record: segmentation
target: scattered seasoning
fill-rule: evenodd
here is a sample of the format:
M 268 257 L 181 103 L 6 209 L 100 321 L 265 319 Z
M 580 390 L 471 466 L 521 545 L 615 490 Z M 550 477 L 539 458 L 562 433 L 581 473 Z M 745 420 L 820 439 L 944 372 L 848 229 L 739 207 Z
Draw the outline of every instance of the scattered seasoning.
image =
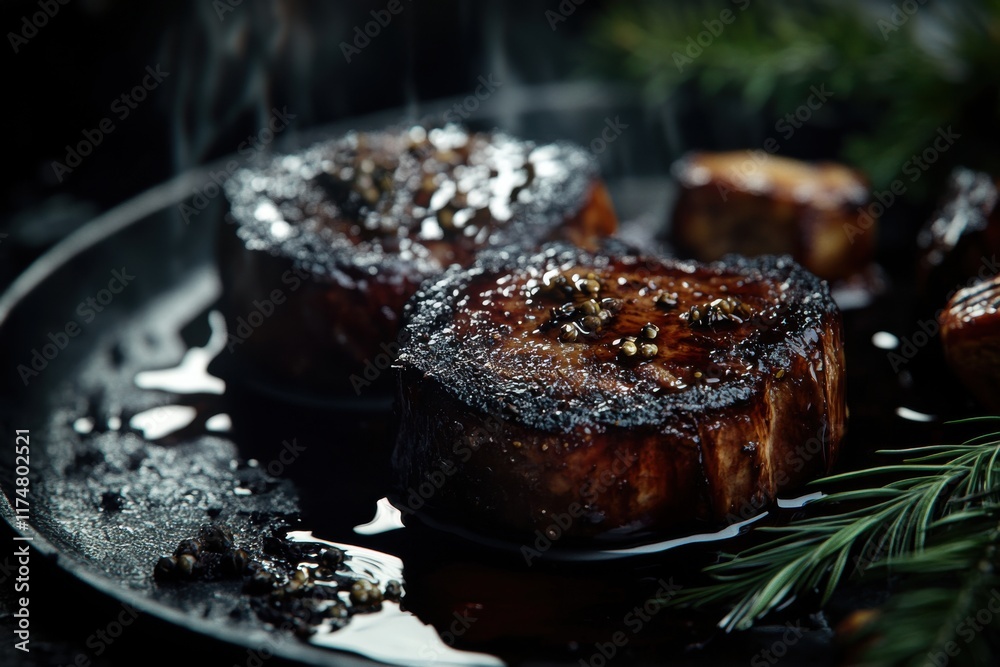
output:
M 567 323 L 561 326 L 559 337 L 560 341 L 568 343 L 577 341 L 578 336 L 578 329 L 576 325 L 571 323 Z
M 180 542 L 173 555 L 177 557 L 184 555 L 191 555 L 196 558 L 201 555 L 201 544 L 200 540 L 194 539 L 185 539 Z
M 602 288 L 600 280 L 596 274 L 589 272 L 585 278 L 575 276 L 571 279 L 562 274 L 543 278 L 542 284 L 533 289 L 530 296 L 544 296 L 561 299 L 571 299 L 558 306 L 550 309 L 550 319 L 546 326 L 557 326 L 559 340 L 564 343 L 578 342 L 580 334 L 589 335 L 597 334 L 623 306 L 621 299 L 604 298 L 599 301 L 596 297 Z
M 633 338 L 626 338 L 620 345 L 619 349 L 621 354 L 627 357 L 633 356 L 637 353 L 638 349 Z
M 658 353 L 658 349 L 656 345 L 651 343 L 643 343 L 640 348 L 641 355 L 646 358 L 650 358 L 654 357 Z
M 623 308 L 624 304 L 623 300 L 619 298 L 607 297 L 601 300 L 600 305 L 602 309 L 615 313 L 619 312 Z
M 273 536 L 261 539 L 260 559 L 253 559 L 248 551 L 236 545 L 231 530 L 222 524 L 205 524 L 196 538 L 181 539 L 173 555 L 159 557 L 153 569 L 153 578 L 162 585 L 177 584 L 188 581 L 211 581 L 243 579 L 243 593 L 250 597 L 248 605 L 262 622 L 292 628 L 299 637 L 308 637 L 320 625 L 334 629 L 342 628 L 353 615 L 378 611 L 385 600 L 400 602 L 403 594 L 402 584 L 395 579 L 387 581 L 383 591 L 378 583 L 346 569 L 347 554 L 340 548 L 293 542 Z
M 686 315 L 680 316 L 688 321 L 691 326 L 711 326 L 721 323 L 742 323 L 754 313 L 749 305 L 729 296 L 721 298 L 717 298 L 702 304 L 692 306 Z
M 642 328 L 641 333 L 642 337 L 649 339 L 655 339 L 659 332 L 659 328 L 656 324 L 648 323 Z
M 319 557 L 319 564 L 331 570 L 337 570 L 345 561 L 346 556 L 344 550 L 334 547 L 321 550 Z
M 584 281 L 580 286 L 580 290 L 587 294 L 594 295 L 598 294 L 601 288 L 600 283 L 595 279 L 591 278 Z
M 175 557 L 177 566 L 176 571 L 184 577 L 193 577 L 197 569 L 201 569 L 201 564 L 196 556 L 189 553 L 185 553 Z
M 543 279 L 543 283 L 533 289 L 531 296 L 540 296 L 563 300 L 574 297 L 575 290 L 566 277 L 560 274 L 548 279 Z
M 383 598 L 381 590 L 370 581 L 365 579 L 360 579 L 352 583 L 349 596 L 350 601 L 357 607 L 372 610 L 376 610 L 381 609 Z
M 665 310 L 672 310 L 678 306 L 678 301 L 679 295 L 675 292 L 671 292 L 659 291 L 653 298 L 654 305 L 659 308 Z
M 154 567 L 153 575 L 156 580 L 165 580 L 174 577 L 177 569 L 177 561 L 175 557 L 165 556 L 161 556 L 158 560 Z
M 775 378 L 779 380 L 783 378 L 785 376 L 786 372 L 784 368 L 782 368 L 777 370 L 775 374 Z
M 395 601 L 400 601 L 402 594 L 402 590 L 401 583 L 396 580 L 391 580 L 386 583 L 385 590 L 383 594 L 386 600 Z
M 551 315 L 553 319 L 559 319 L 572 316 L 577 311 L 573 303 L 568 302 L 558 307 L 554 307 L 551 311 Z

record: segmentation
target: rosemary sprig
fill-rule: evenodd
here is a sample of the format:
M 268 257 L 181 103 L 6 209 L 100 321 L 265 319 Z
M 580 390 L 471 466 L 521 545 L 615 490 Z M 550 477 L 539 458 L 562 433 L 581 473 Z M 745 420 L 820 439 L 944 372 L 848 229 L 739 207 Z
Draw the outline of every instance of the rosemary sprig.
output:
M 664 3 L 652 0 L 616 5 L 594 31 L 592 43 L 607 59 L 613 75 L 624 73 L 644 82 L 647 95 L 656 102 L 668 99 L 679 85 L 690 82 L 706 93 L 734 92 L 748 105 L 757 109 L 773 99 L 796 107 L 814 84 L 826 82 L 838 97 L 851 98 L 874 87 L 876 82 L 893 84 L 894 74 L 908 66 L 922 69 L 916 75 L 926 77 L 927 54 L 909 38 L 885 40 L 872 17 L 866 17 L 856 1 L 839 3 L 829 0 L 759 5 L 741 0 Z M 714 38 L 700 44 L 695 40 L 726 10 L 729 23 L 716 25 Z M 903 34 L 912 31 L 913 25 L 901 27 Z
M 734 555 L 723 556 L 723 561 L 705 569 L 716 582 L 703 587 L 688 589 L 671 599 L 671 603 L 701 606 L 723 602 L 734 604 L 719 625 L 728 631 L 749 628 L 757 619 L 807 593 L 819 592 L 824 604 L 845 578 L 859 576 L 867 570 L 930 574 L 951 567 L 954 552 L 963 552 L 962 536 L 988 534 L 1000 511 L 1000 431 L 971 439 L 962 444 L 879 452 L 886 455 L 905 455 L 903 463 L 856 471 L 817 480 L 817 484 L 827 485 L 904 475 L 883 485 L 832 493 L 808 505 L 819 514 L 783 527 L 759 528 L 778 537 Z M 865 563 L 858 555 L 875 553 Z M 986 418 L 976 421 L 996 421 L 1000 418 Z M 856 567 L 848 571 L 853 556 Z

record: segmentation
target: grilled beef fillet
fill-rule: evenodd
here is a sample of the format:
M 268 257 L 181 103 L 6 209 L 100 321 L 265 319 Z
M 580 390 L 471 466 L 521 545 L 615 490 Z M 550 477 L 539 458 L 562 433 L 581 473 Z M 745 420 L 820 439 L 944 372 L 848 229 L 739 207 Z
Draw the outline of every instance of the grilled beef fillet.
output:
M 945 356 L 951 368 L 981 404 L 992 410 L 1000 410 L 1000 277 L 995 276 L 989 280 L 957 291 L 939 314 L 941 338 Z
M 455 127 L 428 129 L 418 126 L 406 129 L 350 134 L 236 173 L 225 185 L 233 225 L 222 225 L 219 253 L 231 347 L 246 356 L 267 380 L 330 393 L 359 392 L 386 369 L 395 350 L 401 308 L 422 281 L 454 263 L 467 266 L 483 246 L 511 242 L 539 243 L 557 238 L 587 246 L 616 229 L 616 220 L 593 158 L 581 148 L 567 144 L 538 145 L 499 133 L 469 133 Z
M 536 255 L 501 249 L 483 256 L 469 269 L 452 268 L 442 278 L 425 284 L 410 303 L 398 364 L 400 428 L 392 461 L 398 477 L 400 508 L 501 532 L 630 537 L 698 520 L 715 523 L 752 516 L 779 493 L 828 470 L 837 453 L 845 427 L 844 372 L 840 314 L 823 282 L 786 257 L 732 258 L 712 264 L 635 256 L 619 249 L 597 255 L 552 243 Z
M 834 163 L 809 163 L 755 151 L 735 151 L 724 153 L 690 153 L 674 164 L 673 172 L 681 187 L 672 218 L 671 239 L 681 254 L 702 261 L 716 261 L 729 252 L 755 256 L 766 254 L 790 254 L 807 269 L 822 278 L 830 280 L 846 279 L 864 270 L 872 261 L 877 233 L 877 221 L 865 207 L 868 201 L 867 183 L 856 171 Z
M 996 253 L 1000 245 L 1000 194 L 997 180 L 989 174 L 959 167 L 951 174 L 947 194 L 940 208 L 918 236 L 920 259 L 918 266 L 918 287 L 928 309 L 937 309 L 959 287 L 996 274 Z

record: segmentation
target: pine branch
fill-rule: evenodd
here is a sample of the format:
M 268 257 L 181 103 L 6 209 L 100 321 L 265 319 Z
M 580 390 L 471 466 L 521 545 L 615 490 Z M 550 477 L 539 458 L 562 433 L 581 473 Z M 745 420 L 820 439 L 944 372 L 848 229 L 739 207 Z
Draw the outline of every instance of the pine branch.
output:
M 962 551 L 961 536 L 989 533 L 1000 510 L 1000 433 L 991 433 L 954 446 L 925 447 L 881 454 L 907 456 L 902 463 L 842 474 L 817 481 L 826 486 L 883 477 L 893 478 L 882 486 L 832 493 L 808 505 L 819 515 L 786 526 L 758 529 L 778 537 L 734 555 L 725 555 L 723 561 L 705 569 L 716 583 L 687 590 L 671 599 L 670 603 L 700 607 L 725 601 L 733 606 L 719 624 L 728 631 L 747 628 L 764 615 L 804 594 L 819 593 L 823 604 L 846 578 L 857 577 L 872 569 L 883 569 L 888 573 L 927 574 L 950 569 L 954 550 Z M 847 570 L 853 556 L 859 567 Z M 873 554 L 864 562 L 860 554 Z

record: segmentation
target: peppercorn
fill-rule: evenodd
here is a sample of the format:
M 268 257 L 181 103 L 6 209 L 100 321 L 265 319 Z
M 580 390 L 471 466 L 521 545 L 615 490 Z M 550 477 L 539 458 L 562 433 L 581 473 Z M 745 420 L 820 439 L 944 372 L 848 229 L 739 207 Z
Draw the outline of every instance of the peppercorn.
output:
M 638 349 L 634 341 L 635 340 L 627 339 L 621 343 L 620 347 L 620 351 L 624 356 L 631 357 L 637 353 Z
M 331 547 L 323 550 L 320 554 L 319 560 L 320 564 L 329 569 L 334 571 L 338 570 L 345 560 L 345 555 L 344 551 L 336 547 Z
M 400 582 L 396 580 L 391 580 L 386 583 L 384 594 L 384 598 L 387 600 L 397 601 L 401 599 L 402 595 L 402 587 Z
M 574 324 L 568 323 L 561 326 L 560 329 L 559 339 L 563 342 L 570 343 L 576 341 L 578 337 L 578 329 Z
M 360 607 L 380 607 L 383 599 L 382 592 L 371 582 L 365 579 L 360 579 L 353 582 L 350 592 L 350 599 L 353 604 Z
M 153 574 L 156 579 L 161 580 L 165 580 L 173 578 L 177 575 L 177 561 L 176 557 L 170 556 L 162 556 L 155 565 Z
M 660 291 L 653 297 L 654 304 L 658 307 L 664 310 L 669 310 L 677 307 L 678 303 L 678 296 L 677 292 L 671 293 Z
M 184 577 L 190 577 L 194 574 L 197 564 L 197 560 L 191 553 L 185 553 L 177 557 L 177 572 Z

